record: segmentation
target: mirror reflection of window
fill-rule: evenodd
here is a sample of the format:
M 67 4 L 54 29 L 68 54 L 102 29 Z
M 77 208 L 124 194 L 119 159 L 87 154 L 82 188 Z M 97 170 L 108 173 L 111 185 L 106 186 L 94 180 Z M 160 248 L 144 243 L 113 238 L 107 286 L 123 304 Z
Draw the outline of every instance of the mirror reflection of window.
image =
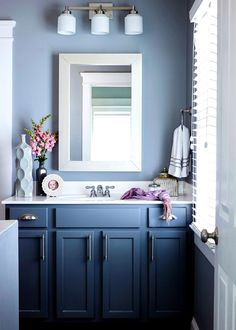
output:
M 114 161 L 112 162 L 130 161 L 131 157 L 131 144 L 132 138 L 131 133 L 132 117 L 133 113 L 131 110 L 132 107 L 131 72 L 85 72 L 81 73 L 83 84 L 83 97 L 82 126 L 82 159 L 85 161 Z
M 92 87 L 92 129 L 91 152 L 91 161 L 104 161 L 108 160 L 117 161 L 126 161 L 130 159 L 130 148 L 131 126 L 131 87 Z

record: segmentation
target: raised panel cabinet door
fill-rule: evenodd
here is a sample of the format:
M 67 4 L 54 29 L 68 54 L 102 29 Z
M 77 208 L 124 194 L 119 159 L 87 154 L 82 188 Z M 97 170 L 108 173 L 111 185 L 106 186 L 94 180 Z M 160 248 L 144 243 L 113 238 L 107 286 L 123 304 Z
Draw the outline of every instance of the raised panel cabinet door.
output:
M 33 317 L 40 318 L 46 318 L 48 315 L 48 249 L 47 230 L 19 230 L 19 295 L 20 317 L 24 317 L 29 318 Z
M 166 229 L 168 230 L 150 231 L 148 236 L 149 242 L 149 316 L 153 318 L 158 317 L 171 317 L 180 316 L 185 312 L 186 296 L 186 292 L 185 288 L 186 284 L 186 231 Z
M 57 252 L 56 250 L 57 266 L 57 317 L 70 318 L 94 318 L 94 231 L 81 231 L 75 230 L 71 231 L 61 230 L 57 230 L 56 243 Z
M 103 318 L 135 318 L 139 317 L 139 312 L 140 290 L 139 286 L 140 276 L 140 239 L 139 237 L 140 233 L 133 230 L 134 231 L 103 231 L 102 234 L 103 246 L 102 244 L 103 252 L 103 285 L 102 289 L 103 297 Z

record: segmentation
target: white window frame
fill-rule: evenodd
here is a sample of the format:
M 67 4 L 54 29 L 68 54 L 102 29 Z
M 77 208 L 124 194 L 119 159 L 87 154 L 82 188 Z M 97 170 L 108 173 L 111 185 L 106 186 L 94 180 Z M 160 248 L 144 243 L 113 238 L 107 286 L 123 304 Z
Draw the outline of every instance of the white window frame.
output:
M 190 19 L 194 26 L 193 67 L 193 99 L 192 106 L 193 110 L 192 129 L 191 145 L 193 152 L 192 170 L 193 174 L 193 199 L 194 203 L 193 210 L 193 218 L 197 226 L 200 230 L 205 228 L 210 231 L 214 230 L 215 224 L 216 196 L 216 138 L 217 88 L 217 18 L 215 11 L 217 4 L 217 0 L 196 0 L 193 5 L 190 11 Z

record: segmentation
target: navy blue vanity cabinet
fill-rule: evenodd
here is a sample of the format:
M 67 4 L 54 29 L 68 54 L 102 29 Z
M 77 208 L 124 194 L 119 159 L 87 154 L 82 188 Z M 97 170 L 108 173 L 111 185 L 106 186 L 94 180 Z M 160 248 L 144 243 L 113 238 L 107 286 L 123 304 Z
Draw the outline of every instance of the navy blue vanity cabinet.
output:
M 187 301 L 188 297 L 187 292 L 187 266 L 189 257 L 187 255 L 187 241 L 188 225 L 191 221 L 191 205 L 176 204 L 172 206 L 172 213 L 175 215 L 176 219 L 169 221 L 163 220 L 161 217 L 163 211 L 160 206 L 148 208 L 148 225 L 149 229 L 148 234 L 148 268 L 149 272 L 148 279 L 149 318 L 161 318 L 184 317 L 187 313 Z
M 20 313 L 20 317 L 31 317 L 44 318 L 48 316 L 48 280 L 47 275 L 48 269 L 47 246 L 47 230 L 19 230 L 19 295 L 20 299 L 19 303 Z
M 57 317 L 70 318 L 94 318 L 94 231 L 74 230 L 58 230 L 56 234 L 56 243 L 57 285 Z
M 102 281 L 103 285 L 102 289 L 103 301 L 103 318 L 139 318 L 140 284 L 140 232 L 135 230 L 123 231 L 118 230 L 116 231 L 103 231 L 102 235 L 103 241 L 103 274 Z
M 168 229 L 167 230 L 153 231 L 149 231 L 149 316 L 152 318 L 167 317 L 165 318 L 178 316 L 185 313 L 186 306 L 186 291 L 185 287 L 186 281 L 186 256 L 185 252 L 186 248 L 186 235 L 185 231 L 181 231 Z
M 139 310 L 140 292 L 140 239 L 141 209 L 137 207 L 89 206 L 56 208 L 57 246 L 57 316 L 65 318 L 71 317 L 84 318 L 137 318 L 141 315 Z
M 19 227 L 19 299 L 20 317 L 33 318 L 46 318 L 48 315 L 48 229 L 48 209 L 43 207 L 19 206 L 18 205 L 7 209 L 6 216 L 10 219 L 17 219 Z
M 20 284 L 20 318 L 27 318 L 36 317 L 48 322 L 100 322 L 111 319 L 131 319 L 147 321 L 157 319 L 178 319 L 189 322 L 192 314 L 191 258 L 192 238 L 188 226 L 191 221 L 191 204 L 172 204 L 173 212 L 177 219 L 170 221 L 162 220 L 163 204 L 133 204 L 111 205 L 113 204 L 49 205 L 18 205 L 14 204 L 6 206 L 6 219 L 18 219 L 19 227 L 19 262 Z

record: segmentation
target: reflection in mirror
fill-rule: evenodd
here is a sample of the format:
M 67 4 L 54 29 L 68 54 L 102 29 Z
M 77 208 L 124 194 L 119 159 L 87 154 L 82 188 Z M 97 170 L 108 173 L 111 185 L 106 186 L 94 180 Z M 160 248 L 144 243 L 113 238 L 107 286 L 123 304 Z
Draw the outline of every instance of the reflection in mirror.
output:
M 87 159 L 83 157 L 84 160 L 101 161 L 128 161 L 130 156 L 130 139 L 131 133 L 130 129 L 131 119 L 131 87 L 92 87 L 92 125 L 91 156 Z M 122 133 L 121 135 L 120 128 L 122 126 Z
M 60 54 L 59 81 L 59 131 L 60 135 L 59 148 L 59 170 L 88 171 L 141 171 L 141 54 Z
M 119 72 L 105 72 L 87 73 L 81 73 L 82 79 L 82 97 L 83 101 L 82 122 L 83 123 L 82 130 L 82 160 L 95 161 L 129 161 L 130 157 L 131 121 L 131 75 L 129 72 L 123 73 Z M 119 129 L 122 127 L 122 135 Z

